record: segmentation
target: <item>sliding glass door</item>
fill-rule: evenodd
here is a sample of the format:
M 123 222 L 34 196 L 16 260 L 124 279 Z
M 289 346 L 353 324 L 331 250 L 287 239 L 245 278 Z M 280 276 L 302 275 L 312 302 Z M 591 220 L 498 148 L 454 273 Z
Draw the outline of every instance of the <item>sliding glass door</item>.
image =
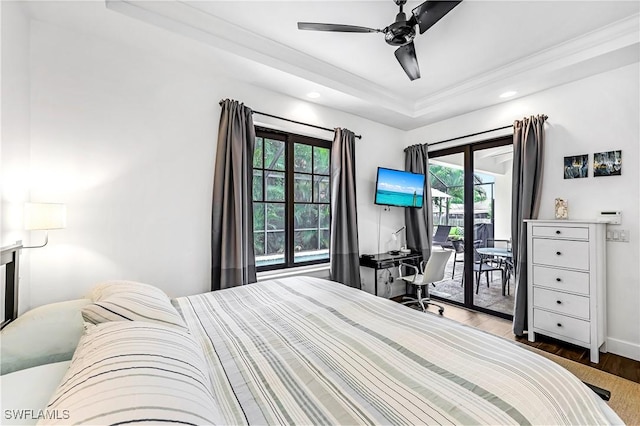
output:
M 511 194 L 513 144 L 473 149 L 474 196 L 473 213 L 474 282 L 473 305 L 508 315 L 512 314 L 514 305 L 511 248 Z
M 453 251 L 446 270 L 445 280 L 436 284 L 436 288 L 431 291 L 433 297 L 478 310 L 504 317 L 512 316 L 514 295 L 510 240 L 511 211 L 512 137 L 497 139 L 438 151 L 430 152 L 429 172 L 432 189 L 434 224 L 434 233 L 443 227 L 450 227 L 446 242 L 436 241 L 435 245 L 440 245 Z
M 445 279 L 434 288 L 430 290 L 431 295 L 456 303 L 464 304 L 465 298 L 463 283 L 464 271 L 463 259 L 464 207 L 465 192 L 464 179 L 465 174 L 464 167 L 464 152 L 454 152 L 429 159 L 429 177 L 432 190 L 433 215 L 434 231 L 436 235 L 441 234 L 443 229 L 448 229 L 448 237 L 443 245 L 441 241 L 436 241 L 434 245 L 441 245 L 454 250 L 445 270 Z

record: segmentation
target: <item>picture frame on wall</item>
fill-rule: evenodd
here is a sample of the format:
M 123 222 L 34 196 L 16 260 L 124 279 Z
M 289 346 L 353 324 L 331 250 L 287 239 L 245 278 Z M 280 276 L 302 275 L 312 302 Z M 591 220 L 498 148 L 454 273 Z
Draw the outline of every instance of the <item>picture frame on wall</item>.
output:
M 564 157 L 564 179 L 588 178 L 588 154 L 584 154 L 580 155 Z
M 593 164 L 593 173 L 594 177 L 607 176 L 617 176 L 621 175 L 622 165 L 622 150 L 617 150 L 615 151 L 610 151 L 606 152 L 594 153 Z

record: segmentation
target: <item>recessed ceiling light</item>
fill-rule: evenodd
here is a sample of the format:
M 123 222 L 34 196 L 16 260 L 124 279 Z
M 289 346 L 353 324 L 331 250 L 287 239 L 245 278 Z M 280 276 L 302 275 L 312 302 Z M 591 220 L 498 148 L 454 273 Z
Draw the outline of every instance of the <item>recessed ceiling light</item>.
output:
M 517 92 L 515 91 L 509 91 L 505 92 L 498 96 L 501 98 L 508 98 L 513 96 L 517 94 Z
M 313 99 L 318 98 L 321 96 L 320 93 L 316 92 L 311 92 L 307 94 L 307 98 L 308 97 Z

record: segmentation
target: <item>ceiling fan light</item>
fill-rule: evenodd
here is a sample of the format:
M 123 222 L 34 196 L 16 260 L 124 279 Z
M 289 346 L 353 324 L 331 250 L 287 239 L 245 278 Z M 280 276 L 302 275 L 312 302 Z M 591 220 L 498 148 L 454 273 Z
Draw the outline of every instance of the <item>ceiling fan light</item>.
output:
M 404 25 L 406 26 L 389 27 L 389 30 L 385 32 L 385 40 L 389 45 L 396 46 L 402 46 L 407 44 L 413 41 L 415 37 L 416 33 L 413 27 L 411 27 Z

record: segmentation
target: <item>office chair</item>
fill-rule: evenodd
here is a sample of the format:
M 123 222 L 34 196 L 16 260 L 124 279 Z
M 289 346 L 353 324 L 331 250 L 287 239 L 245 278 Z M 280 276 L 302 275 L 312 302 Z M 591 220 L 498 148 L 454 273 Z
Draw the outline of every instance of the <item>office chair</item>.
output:
M 441 281 L 444 277 L 445 267 L 452 251 L 448 250 L 433 250 L 427 262 L 421 262 L 419 270 L 416 266 L 400 263 L 399 268 L 399 277 L 397 278 L 416 286 L 416 298 L 405 296 L 403 299 L 405 305 L 417 303 L 421 308 L 424 313 L 427 305 L 433 305 L 439 307 L 439 314 L 443 315 L 444 307 L 430 301 L 428 284 L 431 284 L 435 286 L 434 282 Z M 414 275 L 402 276 L 402 266 L 415 270 Z

